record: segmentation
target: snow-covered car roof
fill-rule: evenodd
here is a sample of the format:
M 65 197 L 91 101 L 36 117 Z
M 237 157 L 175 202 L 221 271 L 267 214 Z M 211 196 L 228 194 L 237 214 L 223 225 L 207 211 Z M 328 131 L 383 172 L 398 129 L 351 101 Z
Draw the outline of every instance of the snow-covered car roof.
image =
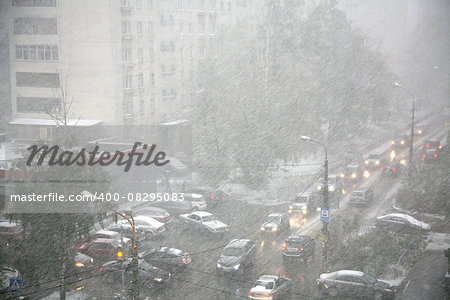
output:
M 211 216 L 214 214 L 204 211 L 198 211 L 190 213 L 193 215 L 196 215 L 200 217 Z
M 410 223 L 418 226 L 424 229 L 429 229 L 430 227 L 430 225 L 421 221 L 418 220 L 409 215 L 405 214 L 395 213 L 386 215 L 382 216 L 376 218 L 378 219 L 383 219 L 391 217 L 397 217 L 402 219 Z

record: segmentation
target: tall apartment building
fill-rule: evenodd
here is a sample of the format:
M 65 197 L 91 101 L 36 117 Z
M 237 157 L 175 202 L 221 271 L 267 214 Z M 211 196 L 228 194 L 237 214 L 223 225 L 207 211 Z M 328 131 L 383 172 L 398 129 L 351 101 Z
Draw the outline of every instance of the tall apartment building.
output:
M 73 101 L 69 116 L 72 125 L 88 127 L 98 124 L 159 124 L 172 120 L 188 118 L 191 102 L 201 89 L 196 82 L 197 68 L 202 59 L 215 54 L 218 27 L 231 25 L 260 10 L 261 5 L 256 1 L 234 0 L 182 0 L 164 1 L 142 0 L 100 0 L 93 2 L 89 0 L 14 0 L 4 3 L 10 54 L 11 114 L 8 122 L 18 128 L 23 127 L 34 128 L 31 134 L 33 138 L 51 139 L 51 128 L 54 124 L 49 116 L 49 112 L 55 113 L 62 110 L 61 99 L 66 102 Z M 63 91 L 68 97 L 62 97 Z

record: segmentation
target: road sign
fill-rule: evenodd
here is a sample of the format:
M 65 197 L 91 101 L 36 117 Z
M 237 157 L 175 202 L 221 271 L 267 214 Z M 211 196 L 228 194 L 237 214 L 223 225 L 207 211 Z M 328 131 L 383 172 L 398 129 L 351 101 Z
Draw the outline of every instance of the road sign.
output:
M 326 243 L 328 240 L 328 236 L 326 234 L 322 233 L 320 233 L 319 237 L 322 241 Z
M 9 290 L 12 292 L 21 292 L 22 286 L 22 279 L 10 278 Z
M 322 208 L 320 214 L 320 221 L 323 222 L 329 222 L 330 216 L 330 208 Z

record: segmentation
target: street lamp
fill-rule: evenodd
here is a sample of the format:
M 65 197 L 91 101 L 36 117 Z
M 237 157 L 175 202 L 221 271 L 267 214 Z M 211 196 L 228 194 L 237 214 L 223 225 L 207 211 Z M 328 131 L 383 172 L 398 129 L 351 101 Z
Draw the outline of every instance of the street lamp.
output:
M 325 145 L 311 138 L 312 137 L 302 135 L 301 138 L 302 140 L 307 141 L 313 142 L 320 145 L 324 148 L 325 153 L 324 172 L 324 182 L 323 193 L 324 199 L 323 208 L 328 209 L 329 209 L 328 196 L 328 162 L 327 149 Z M 328 228 L 328 222 L 323 221 L 322 224 L 323 224 L 322 231 L 322 238 L 324 243 L 323 246 L 323 267 L 325 267 L 326 269 L 327 263 L 327 244 L 329 235 Z
M 105 204 L 101 200 L 96 203 L 98 203 L 107 209 L 113 212 L 128 221 L 131 226 L 132 230 L 132 265 L 133 269 L 132 292 L 132 300 L 140 300 L 139 292 L 138 277 L 139 277 L 138 262 L 138 250 L 136 241 L 135 222 L 131 211 L 127 211 L 123 214 L 117 211 L 111 207 Z M 80 194 L 90 197 L 95 200 L 97 200 L 95 196 L 91 193 L 87 191 L 84 191 Z

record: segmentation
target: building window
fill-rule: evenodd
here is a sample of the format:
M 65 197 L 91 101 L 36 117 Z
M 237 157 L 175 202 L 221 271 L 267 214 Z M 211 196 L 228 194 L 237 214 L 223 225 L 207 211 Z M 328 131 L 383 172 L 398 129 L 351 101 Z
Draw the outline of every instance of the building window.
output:
M 130 4 L 129 0 L 121 0 L 121 6 L 124 7 L 129 7 L 130 5 L 128 4 Z
M 143 89 L 144 87 L 144 78 L 143 74 L 139 74 L 138 77 L 138 85 L 139 89 Z
M 211 35 L 215 35 L 215 24 L 214 23 L 210 23 L 210 30 L 209 34 Z
M 148 24 L 148 32 L 149 36 L 152 36 L 153 34 L 153 24 L 154 23 L 150 22 Z
M 143 50 L 144 49 L 140 48 L 138 50 L 138 59 L 139 63 L 142 63 L 143 61 Z
M 193 2 L 192 1 L 194 0 L 187 0 L 188 2 L 187 1 L 188 5 L 188 10 L 191 11 L 193 10 Z
M 153 114 L 155 113 L 155 97 L 151 97 L 150 102 L 150 113 Z
M 155 49 L 151 48 L 149 50 L 149 58 L 150 62 L 154 62 L 155 59 L 154 50 Z
M 54 98 L 49 98 L 27 97 L 17 97 L 17 101 L 16 106 L 18 112 L 59 112 L 60 110 L 60 99 Z
M 173 52 L 175 49 L 175 43 L 172 41 L 168 42 L 166 41 L 162 41 L 160 44 L 161 53 L 162 52 Z
M 123 88 L 126 89 L 131 89 L 132 87 L 132 76 L 130 75 L 125 75 L 123 78 Z
M 59 57 L 58 50 L 58 46 L 35 45 L 16 45 L 16 60 L 35 61 L 58 61 Z
M 163 89 L 162 92 L 162 98 L 165 99 L 175 99 L 176 97 L 176 91 L 174 89 L 170 89 L 170 90 Z
M 150 86 L 153 87 L 155 86 L 155 78 L 154 73 L 151 73 L 150 76 Z
M 122 51 L 122 61 L 125 62 L 132 62 L 132 49 L 128 48 L 123 48 Z
M 145 107 L 144 102 L 144 101 L 145 100 L 141 99 L 139 101 L 139 112 L 141 115 L 144 114 L 144 105 Z
M 20 17 L 14 19 L 14 34 L 20 35 L 21 34 L 47 35 L 53 35 L 57 34 L 57 18 L 48 18 L 26 17 Z
M 190 58 L 193 59 L 194 57 L 194 48 L 192 47 L 190 47 Z
M 133 110 L 132 102 L 130 101 L 126 101 L 124 104 L 124 113 L 127 114 L 132 114 Z
M 13 0 L 13 6 L 45 6 L 49 7 L 51 6 L 55 7 L 56 5 L 56 0 Z
M 127 21 L 123 21 L 122 24 L 122 33 L 125 34 L 131 34 L 131 22 Z
M 205 24 L 203 23 L 199 23 L 199 35 L 203 35 L 205 30 Z
M 193 33 L 193 24 L 191 23 L 189 23 L 189 35 L 192 35 Z
M 204 0 L 198 0 L 197 4 L 198 2 L 197 8 L 199 12 L 200 10 L 200 12 L 204 11 Z
M 199 48 L 199 58 L 203 58 L 205 53 L 205 47 L 201 46 Z
M 210 0 L 209 3 L 209 8 L 210 12 L 215 12 L 216 10 L 216 0 Z
M 228 11 L 231 12 L 231 4 L 232 6 L 231 2 L 228 2 Z
M 181 22 L 179 24 L 179 35 L 183 35 L 184 33 L 184 24 L 185 23 Z
M 148 0 L 148 9 L 151 9 L 149 10 L 153 9 L 153 0 Z
M 184 47 L 181 47 L 180 50 L 180 57 L 183 62 L 184 59 Z
M 179 0 L 178 3 L 178 8 L 181 12 L 183 9 L 183 1 L 185 0 Z
M 136 0 L 136 7 L 137 9 L 141 9 L 142 7 L 142 0 Z
M 16 72 L 16 87 L 37 87 L 54 88 L 58 88 L 60 85 L 60 79 L 58 73 L 43 73 L 21 72 Z
M 142 23 L 143 22 L 139 21 L 137 23 L 137 33 L 138 35 L 142 35 Z
M 220 7 L 221 11 L 224 11 L 224 3 L 222 0 L 220 3 Z

